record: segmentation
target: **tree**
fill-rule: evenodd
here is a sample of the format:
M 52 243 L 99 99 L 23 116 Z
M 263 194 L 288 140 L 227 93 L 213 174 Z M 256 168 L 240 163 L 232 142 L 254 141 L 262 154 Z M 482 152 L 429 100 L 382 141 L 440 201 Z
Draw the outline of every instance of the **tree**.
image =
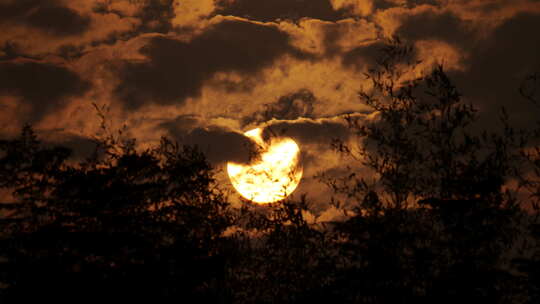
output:
M 460 94 L 440 65 L 421 77 L 415 77 L 417 64 L 411 48 L 396 38 L 390 41 L 383 49 L 376 66 L 365 74 L 371 85 L 359 92 L 360 100 L 373 109 L 372 119 L 367 121 L 350 116 L 347 120 L 350 128 L 359 138 L 358 153 L 342 141 L 333 141 L 335 149 L 353 158 L 371 171 L 371 175 L 361 175 L 354 172 L 343 178 L 325 180 L 336 191 L 356 200 L 355 216 L 336 226 L 348 241 L 346 254 L 354 266 L 344 272 L 342 281 L 357 281 L 356 289 L 347 300 L 351 302 L 405 302 L 418 301 L 420 296 L 427 296 L 438 301 L 453 301 L 474 297 L 487 297 L 495 301 L 505 301 L 510 295 L 507 288 L 518 288 L 512 275 L 503 268 L 508 262 L 506 255 L 516 236 L 516 226 L 521 213 L 516 195 L 519 189 L 505 189 L 509 180 L 518 176 L 523 160 L 518 153 L 526 144 L 524 137 L 509 126 L 507 113 L 501 109 L 501 132 L 474 132 L 477 110 L 471 105 L 463 102 Z
M 307 222 L 304 216 L 310 208 L 304 196 L 299 202 L 288 199 L 276 203 L 268 204 L 262 206 L 246 201 L 244 206 L 238 210 L 235 230 L 232 236 L 235 240 L 235 257 L 234 262 L 230 264 L 227 286 L 233 296 L 233 303 L 307 303 L 312 295 L 329 284 L 333 277 L 335 262 L 335 255 L 333 242 L 326 230 L 319 225 Z
M 520 179 L 520 183 L 526 190 L 530 204 L 534 212 L 530 217 L 530 220 L 526 222 L 527 234 L 529 236 L 527 244 L 530 248 L 531 253 L 527 255 L 519 257 L 513 261 L 523 275 L 524 285 L 527 286 L 525 292 L 532 303 L 540 302 L 540 224 L 539 220 L 540 200 L 540 148 L 538 144 L 540 137 L 540 120 L 536 120 L 536 127 L 529 131 L 530 143 L 522 153 L 523 157 L 527 160 L 528 167 L 524 171 Z M 523 98 L 536 107 L 536 109 L 540 108 L 540 74 L 537 72 L 525 78 L 520 88 L 520 92 Z
M 220 278 L 224 276 L 226 260 L 223 250 L 226 240 L 221 234 L 232 224 L 227 200 L 216 186 L 211 167 L 197 149 L 179 145 L 163 137 L 157 146 L 140 152 L 135 149 L 135 141 L 110 135 L 98 141 L 94 155 L 77 164 L 69 163 L 70 150 L 62 147 L 46 148 L 38 140 L 31 127 L 26 126 L 18 138 L 0 141 L 0 187 L 12 191 L 15 201 L 0 205 L 8 214 L 0 219 L 0 230 L 4 232 L 0 241 L 1 274 L 3 304 L 37 299 L 64 302 L 80 299 L 91 301 L 106 299 L 122 301 L 148 299 L 157 301 L 188 300 L 192 298 L 218 301 Z

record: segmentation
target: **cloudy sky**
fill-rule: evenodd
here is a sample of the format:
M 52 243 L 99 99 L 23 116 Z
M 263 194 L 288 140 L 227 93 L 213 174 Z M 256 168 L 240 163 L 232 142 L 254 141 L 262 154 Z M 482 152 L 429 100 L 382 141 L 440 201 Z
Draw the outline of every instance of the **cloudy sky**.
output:
M 129 134 L 137 138 L 141 145 L 153 144 L 162 134 L 186 143 L 199 145 L 218 169 L 230 160 L 241 160 L 246 157 L 243 132 L 262 125 L 275 126 L 297 141 L 303 153 L 304 178 L 296 194 L 307 192 L 314 201 L 322 202 L 328 199 L 329 191 L 313 177 L 320 172 L 342 172 L 346 162 L 330 149 L 330 140 L 336 137 L 347 139 L 349 134 L 343 118 L 346 113 L 368 118 L 371 110 L 359 101 L 357 93 L 366 81 L 363 73 L 373 65 L 383 41 L 395 34 L 413 45 L 416 56 L 422 60 L 421 69 L 426 70 L 441 62 L 467 101 L 474 103 L 480 110 L 487 126 L 501 106 L 506 105 L 518 124 L 531 124 L 538 115 L 519 95 L 519 85 L 527 75 L 540 71 L 540 1 L 536 0 L 133 0 L 0 0 L 0 136 L 16 134 L 24 123 L 30 123 L 49 141 L 70 145 L 80 152 L 90 147 L 88 139 L 99 130 L 100 121 L 91 103 L 107 107 L 111 123 L 117 127 L 126 123 Z

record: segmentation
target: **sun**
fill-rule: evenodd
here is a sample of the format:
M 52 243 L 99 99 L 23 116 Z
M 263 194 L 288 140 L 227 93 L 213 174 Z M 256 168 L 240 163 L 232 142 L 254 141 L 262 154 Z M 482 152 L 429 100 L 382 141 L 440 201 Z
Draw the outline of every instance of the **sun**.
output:
M 259 128 L 243 133 L 260 147 L 260 155 L 253 161 L 249 164 L 241 164 L 230 162 L 227 165 L 227 171 L 232 184 L 237 191 L 245 198 L 256 203 L 270 203 L 282 200 L 292 193 L 297 187 L 301 179 L 303 171 L 299 163 L 300 150 L 295 141 L 290 138 L 274 138 L 267 143 L 262 140 L 262 130 Z

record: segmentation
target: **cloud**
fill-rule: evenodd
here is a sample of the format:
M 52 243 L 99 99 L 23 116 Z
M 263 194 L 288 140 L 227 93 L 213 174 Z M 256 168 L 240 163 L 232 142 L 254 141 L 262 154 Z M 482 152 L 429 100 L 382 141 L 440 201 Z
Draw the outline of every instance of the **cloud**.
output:
M 197 28 L 206 26 L 208 22 L 208 18 L 216 9 L 215 5 L 214 0 L 177 0 L 174 6 L 175 17 L 171 21 L 173 27 L 182 29 L 183 28 Z
M 540 70 L 540 38 L 536 35 L 524 35 L 530 29 L 540 28 L 540 14 L 524 14 L 517 15 L 502 24 L 494 30 L 492 35 L 486 38 L 482 43 L 477 45 L 471 50 L 466 62 L 467 69 L 462 71 L 456 71 L 451 74 L 461 92 L 485 112 L 484 121 L 490 127 L 495 120 L 491 117 L 497 114 L 501 106 L 506 106 L 516 123 L 523 127 L 528 127 L 532 121 L 536 120 L 537 112 L 531 110 L 531 106 L 519 94 L 519 88 L 528 75 Z
M 497 119 L 492 118 L 498 115 L 501 106 L 505 106 L 509 111 L 513 120 L 518 126 L 527 127 L 537 114 L 519 95 L 519 88 L 522 82 L 528 75 L 540 70 L 540 63 L 537 55 L 540 51 L 540 42 L 536 36 L 527 34 L 527 29 L 539 28 L 540 15 L 538 2 L 522 0 L 510 6 L 505 1 L 493 1 L 489 2 L 475 1 L 454 2 L 436 6 L 419 6 L 408 9 L 400 8 L 391 8 L 378 16 L 385 16 L 387 32 L 397 35 L 415 46 L 418 58 L 423 60 L 423 66 L 427 69 L 435 63 L 443 64 L 451 79 L 463 95 L 464 100 L 471 102 L 480 109 L 480 121 L 478 127 L 493 129 L 496 125 Z M 368 49 L 361 48 L 344 55 L 344 63 L 354 63 L 357 58 L 361 58 Z M 355 65 L 356 70 L 361 70 L 362 66 Z
M 126 61 L 118 72 L 121 82 L 114 93 L 122 100 L 127 109 L 135 110 L 146 103 L 171 104 L 182 104 L 187 97 L 196 97 L 200 95 L 203 84 L 217 72 L 224 71 L 235 71 L 253 75 L 263 68 L 271 65 L 276 59 L 286 54 L 301 58 L 304 54 L 289 46 L 289 36 L 275 26 L 256 23 L 235 19 L 224 19 L 194 38 L 188 42 L 170 37 L 160 36 L 151 39 L 140 51 L 148 60 L 144 62 L 136 62 Z
M 336 21 L 347 17 L 348 9 L 335 9 L 329 0 L 281 0 L 263 1 L 241 0 L 217 0 L 216 3 L 218 8 L 215 13 L 223 15 L 231 15 L 265 22 L 279 20 L 277 19 L 298 21 L 303 18 L 310 18 L 331 21 Z
M 375 66 L 377 59 L 381 56 L 382 48 L 384 47 L 384 43 L 379 41 L 368 45 L 358 47 L 344 53 L 342 57 L 341 61 L 344 67 L 349 68 L 353 68 L 359 71 L 364 71 Z
M 385 9 L 393 7 L 401 7 L 410 9 L 418 6 L 427 5 L 438 7 L 444 5 L 445 1 L 435 0 L 378 0 L 373 2 L 377 9 Z
M 61 5 L 58 1 L 51 0 L 47 1 L 33 0 L 13 0 L 6 3 L 0 3 L 0 24 L 8 22 L 16 24 L 26 25 L 53 35 L 62 36 L 67 36 L 78 35 L 88 30 L 90 23 L 90 18 L 87 16 L 83 16 L 74 10 Z
M 313 119 L 301 118 L 289 121 L 277 120 L 272 120 L 268 122 L 263 132 L 263 138 L 268 139 L 274 136 L 283 136 L 290 137 L 301 144 L 313 144 L 330 146 L 332 139 L 337 138 L 344 140 L 348 138 L 349 134 L 349 130 L 343 118 L 337 117 L 336 118 L 322 119 Z
M 0 0 L 0 119 L 2 132 L 6 134 L 10 124 L 31 120 L 39 128 L 73 130 L 73 135 L 62 133 L 73 146 L 85 146 L 84 139 L 99 129 L 99 120 L 92 113 L 91 102 L 109 105 L 111 109 L 110 119 L 120 125 L 125 122 L 142 147 L 154 142 L 164 133 L 184 143 L 200 145 L 214 164 L 222 165 L 227 161 L 246 161 L 249 141 L 241 134 L 249 129 L 267 125 L 278 134 L 294 137 L 304 152 L 304 178 L 298 190 L 308 192 L 323 201 L 330 193 L 312 177 L 318 170 L 342 174 L 351 162 L 339 158 L 331 149 L 329 140 L 336 137 L 350 140 L 350 135 L 341 117 L 345 114 L 369 113 L 369 109 L 358 100 L 358 89 L 369 86 L 363 73 L 375 65 L 384 45 L 384 39 L 396 34 L 414 46 L 414 58 L 423 60 L 420 71 L 442 62 L 466 100 L 480 107 L 488 127 L 498 106 L 506 105 L 522 125 L 531 124 L 537 116 L 519 97 L 520 80 L 539 69 L 539 39 L 530 32 L 539 27 L 540 2 L 529 0 L 464 0 L 446 1 L 424 0 L 276 0 L 270 1 L 242 0 L 92 0 Z
M 330 0 L 330 1 L 335 10 L 347 10 L 358 16 L 367 16 L 371 14 L 373 10 L 374 6 L 374 2 L 378 2 L 379 1 L 367 0 Z
M 458 45 L 464 42 L 470 42 L 474 41 L 475 33 L 468 24 L 468 22 L 461 19 L 456 15 L 449 11 L 440 12 L 432 10 L 427 10 L 418 14 L 412 15 L 406 18 L 400 26 L 396 34 L 400 37 L 411 40 L 441 40 L 456 45 Z
M 347 19 L 332 23 L 327 23 L 323 31 L 323 40 L 326 52 L 326 56 L 340 55 L 352 49 L 370 44 L 377 40 L 379 40 L 380 36 L 379 30 L 374 23 L 362 19 L 360 20 Z
M 95 151 L 96 147 L 96 143 L 94 139 L 69 132 L 65 132 L 67 130 L 60 129 L 56 130 L 48 130 L 37 133 L 44 146 L 49 147 L 60 146 L 70 148 L 72 153 L 70 156 L 70 161 L 79 161 L 83 160 L 91 155 Z
M 249 162 L 251 152 L 255 151 L 254 143 L 242 134 L 223 127 L 215 126 L 204 127 L 199 125 L 199 121 L 195 117 L 189 116 L 181 116 L 171 121 L 161 124 L 161 127 L 167 130 L 170 136 L 182 144 L 196 146 L 204 152 L 209 161 L 216 166 L 220 166 L 227 162 L 245 163 Z
M 133 33 L 135 26 L 141 21 L 132 16 L 124 16 L 108 12 L 98 12 L 93 9 L 97 2 L 84 0 L 49 0 L 45 1 L 31 0 L 10 0 L 0 3 L 0 26 L 5 28 L 0 33 L 0 47 L 8 45 L 14 50 L 17 56 L 45 59 L 52 56 L 61 55 L 70 60 L 78 58 L 93 48 L 101 44 L 114 42 L 119 38 L 124 37 L 129 33 Z M 67 52 L 70 56 L 65 56 Z
M 145 0 L 139 2 L 142 4 L 135 16 L 141 20 L 141 24 L 137 30 L 139 32 L 144 32 L 167 33 L 172 29 L 172 20 L 175 16 L 174 0 Z
M 312 92 L 306 89 L 301 89 L 296 92 L 282 96 L 274 103 L 269 103 L 264 105 L 264 110 L 255 112 L 254 114 L 244 118 L 243 125 L 258 124 L 266 122 L 273 119 L 284 120 L 292 120 L 304 117 L 305 118 L 313 118 L 314 105 L 317 101 L 316 98 Z
M 176 0 L 137 0 L 133 1 L 127 0 L 116 0 L 112 1 L 102 0 L 86 1 L 92 3 L 91 10 L 95 15 L 108 15 L 112 14 L 122 19 L 130 17 L 138 19 L 138 25 L 129 33 L 134 36 L 143 33 L 167 33 L 173 29 L 173 21 L 176 16 L 177 7 L 181 4 Z M 88 10 L 88 8 L 80 4 L 81 8 Z
M 327 171 L 338 167 L 342 164 L 338 156 L 331 148 L 331 139 L 338 138 L 348 142 L 351 135 L 344 119 L 340 117 L 320 119 L 310 119 L 304 118 L 288 120 L 272 120 L 263 125 L 263 138 L 268 141 L 275 137 L 288 137 L 294 139 L 301 148 L 301 161 L 304 168 L 304 175 L 301 185 L 296 193 L 309 193 L 314 201 L 321 202 L 329 199 L 328 193 L 313 176 L 320 171 Z M 226 162 L 231 161 L 243 163 L 248 163 L 250 159 L 250 152 L 256 151 L 254 144 L 240 132 L 234 131 L 229 128 L 216 125 L 211 125 L 197 117 L 190 115 L 185 115 L 161 124 L 171 137 L 183 144 L 196 145 L 201 149 L 216 168 L 224 168 Z M 223 182 L 227 182 L 227 176 L 220 176 Z
M 24 119 L 31 122 L 35 122 L 51 112 L 57 110 L 69 97 L 83 95 L 89 88 L 89 83 L 82 79 L 74 72 L 65 67 L 53 64 L 30 61 L 12 62 L 0 62 L 0 94 L 10 96 L 20 97 L 24 103 L 30 106 L 30 115 Z

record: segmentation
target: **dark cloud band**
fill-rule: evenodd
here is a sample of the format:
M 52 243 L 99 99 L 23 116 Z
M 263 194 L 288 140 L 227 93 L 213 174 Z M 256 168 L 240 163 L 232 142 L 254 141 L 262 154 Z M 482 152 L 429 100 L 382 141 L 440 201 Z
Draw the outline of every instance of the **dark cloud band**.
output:
M 4 3 L 0 3 L 0 24 L 8 22 L 24 25 L 38 29 L 50 34 L 58 36 L 69 36 L 82 34 L 89 29 L 91 21 L 90 17 L 81 15 L 77 12 L 67 7 L 61 5 L 58 1 L 50 0 L 46 1 L 36 0 L 17 0 Z
M 299 57 L 307 56 L 289 45 L 289 35 L 276 27 L 239 20 L 226 20 L 211 27 L 207 31 L 188 42 L 182 41 L 167 37 L 153 37 L 149 42 L 140 52 L 149 58 L 147 62 L 126 62 L 118 72 L 121 82 L 115 91 L 128 109 L 134 110 L 147 103 L 168 104 L 182 104 L 186 98 L 199 96 L 203 84 L 217 72 L 222 71 L 235 71 L 253 75 L 263 68 L 271 65 L 276 59 L 285 54 Z
M 29 121 L 37 121 L 45 115 L 57 110 L 67 97 L 83 95 L 90 88 L 90 84 L 86 81 L 80 78 L 78 74 L 64 67 L 46 63 L 42 63 L 30 61 L 24 61 L 22 62 L 0 62 L 0 93 L 3 94 L 21 97 L 23 101 L 31 105 L 32 112 L 31 116 L 26 118 Z

